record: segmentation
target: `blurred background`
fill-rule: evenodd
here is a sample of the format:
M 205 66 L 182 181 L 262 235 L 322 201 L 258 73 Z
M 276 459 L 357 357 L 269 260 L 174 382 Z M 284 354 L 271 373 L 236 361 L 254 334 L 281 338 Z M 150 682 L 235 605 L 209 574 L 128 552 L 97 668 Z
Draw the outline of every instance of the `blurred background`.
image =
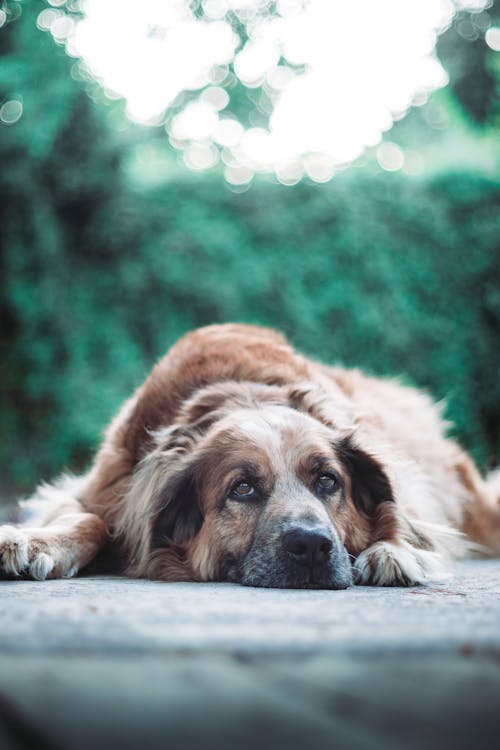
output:
M 191 327 L 222 321 L 242 321 L 272 325 L 284 331 L 298 348 L 325 361 L 359 367 L 380 375 L 397 375 L 446 401 L 453 432 L 485 469 L 500 460 L 500 278 L 499 157 L 500 13 L 498 5 L 484 0 L 145 0 L 0 0 L 0 195 L 1 377 L 0 491 L 8 499 L 61 471 L 85 469 L 110 417 L 171 343 Z

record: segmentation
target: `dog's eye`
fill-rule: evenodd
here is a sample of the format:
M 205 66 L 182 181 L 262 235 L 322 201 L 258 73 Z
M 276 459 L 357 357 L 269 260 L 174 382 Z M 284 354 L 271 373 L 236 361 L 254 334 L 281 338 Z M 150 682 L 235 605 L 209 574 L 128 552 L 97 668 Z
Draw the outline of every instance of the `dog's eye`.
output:
M 316 485 L 317 491 L 322 494 L 331 494 L 337 489 L 338 485 L 338 481 L 333 475 L 329 474 L 322 474 L 318 479 Z
M 256 492 L 255 488 L 251 484 L 247 482 L 240 482 L 233 487 L 230 492 L 230 496 L 236 499 L 246 499 L 255 496 Z

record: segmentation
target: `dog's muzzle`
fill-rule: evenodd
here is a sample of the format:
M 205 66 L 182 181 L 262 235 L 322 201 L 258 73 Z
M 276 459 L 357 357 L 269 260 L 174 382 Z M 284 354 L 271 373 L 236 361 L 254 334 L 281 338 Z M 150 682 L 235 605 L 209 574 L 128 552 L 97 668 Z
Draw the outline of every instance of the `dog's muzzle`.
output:
M 294 521 L 282 525 L 278 535 L 271 541 L 267 535 L 258 536 L 243 564 L 241 582 L 247 585 L 286 588 L 344 589 L 353 584 L 352 569 L 348 555 L 333 527 L 304 521 Z
M 286 561 L 286 567 L 292 580 L 299 582 L 305 587 L 345 588 L 352 583 L 351 567 L 345 550 L 330 530 L 321 526 L 300 524 L 291 526 L 284 530 L 281 537 L 281 542 Z

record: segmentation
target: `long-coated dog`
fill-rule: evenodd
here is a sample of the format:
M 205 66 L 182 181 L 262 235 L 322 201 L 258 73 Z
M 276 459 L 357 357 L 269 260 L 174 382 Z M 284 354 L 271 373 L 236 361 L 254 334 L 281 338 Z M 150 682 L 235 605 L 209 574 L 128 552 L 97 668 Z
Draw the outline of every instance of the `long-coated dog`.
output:
M 278 332 L 246 325 L 220 325 L 200 329 L 183 337 L 155 367 L 146 381 L 124 405 L 110 425 L 90 471 L 83 477 L 65 477 L 41 488 L 28 504 L 39 516 L 31 526 L 0 526 L 0 571 L 3 576 L 23 576 L 39 579 L 74 576 L 110 544 L 120 551 L 126 575 L 168 581 L 225 581 L 267 587 L 343 589 L 353 582 L 380 585 L 413 585 L 434 578 L 445 560 L 466 555 L 473 547 L 493 555 L 500 550 L 500 484 L 498 472 L 484 480 L 463 450 L 446 436 L 440 411 L 426 395 L 395 382 L 365 376 L 360 372 L 324 366 L 297 353 Z

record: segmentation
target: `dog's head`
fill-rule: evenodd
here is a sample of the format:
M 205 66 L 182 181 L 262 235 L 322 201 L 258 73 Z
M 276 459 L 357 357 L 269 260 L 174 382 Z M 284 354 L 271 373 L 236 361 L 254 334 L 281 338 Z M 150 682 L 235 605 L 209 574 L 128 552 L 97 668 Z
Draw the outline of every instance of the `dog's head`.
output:
M 232 581 L 254 586 L 344 589 L 352 583 L 350 557 L 370 544 L 382 504 L 393 501 L 390 482 L 378 461 L 359 447 L 345 430 L 338 427 L 324 408 L 325 396 L 309 386 L 289 388 L 242 383 L 228 383 L 207 387 L 186 403 L 175 425 L 155 433 L 154 444 L 135 473 L 124 506 L 120 528 L 131 557 L 131 569 L 137 574 L 165 580 Z

